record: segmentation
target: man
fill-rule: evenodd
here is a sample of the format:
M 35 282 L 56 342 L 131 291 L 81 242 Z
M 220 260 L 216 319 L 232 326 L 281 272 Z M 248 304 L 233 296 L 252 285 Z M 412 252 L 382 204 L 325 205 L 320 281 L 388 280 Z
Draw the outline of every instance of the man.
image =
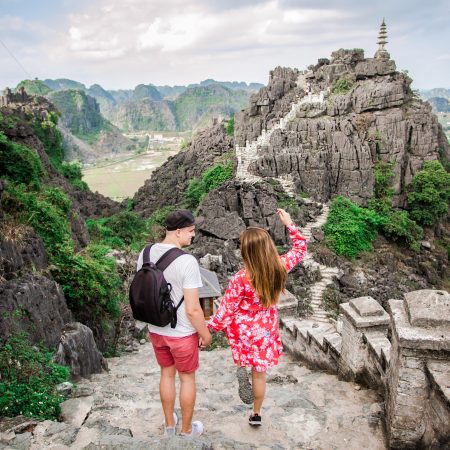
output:
M 161 368 L 160 389 L 160 396 L 165 418 L 165 429 L 164 434 L 168 436 L 175 435 L 175 429 L 178 420 L 174 410 L 176 394 L 175 379 L 177 371 L 180 379 L 180 392 L 179 399 L 181 408 L 182 420 L 181 434 L 188 436 L 200 436 L 203 431 L 203 424 L 199 421 L 192 421 L 196 395 L 195 372 L 199 365 L 199 346 L 206 347 L 211 343 L 211 335 L 205 323 L 204 315 L 200 305 L 198 290 L 202 285 L 199 267 L 196 259 L 192 255 L 184 254 L 175 259 L 163 272 L 166 281 L 172 285 L 171 297 L 176 307 L 184 295 L 184 300 L 177 312 L 177 326 L 171 329 L 170 324 L 164 327 L 149 325 L 150 337 L 155 353 L 156 358 Z M 190 245 L 195 235 L 195 219 L 191 212 L 184 210 L 178 210 L 168 215 L 165 222 L 166 232 L 165 239 L 161 242 L 153 245 L 150 252 L 150 261 L 156 263 L 160 257 L 173 247 L 181 248 Z M 143 262 L 143 250 L 138 259 L 137 270 L 141 269 Z

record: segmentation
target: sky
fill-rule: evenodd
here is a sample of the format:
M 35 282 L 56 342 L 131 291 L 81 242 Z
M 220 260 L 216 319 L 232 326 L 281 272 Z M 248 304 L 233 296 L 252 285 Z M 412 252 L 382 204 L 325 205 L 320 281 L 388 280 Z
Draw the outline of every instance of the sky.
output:
M 267 83 L 270 70 L 278 66 L 295 67 L 301 70 L 341 48 L 363 48 L 367 57 L 374 57 L 380 23 L 385 17 L 389 42 L 386 47 L 400 70 L 407 70 L 414 81 L 413 88 L 426 89 L 437 87 L 450 88 L 450 1 L 444 0 L 275 0 L 0 0 L 0 87 L 15 87 L 20 80 L 28 78 L 68 78 L 90 85 L 97 83 L 107 89 L 131 89 L 139 83 L 161 85 L 183 85 L 211 78 L 221 81 L 239 81 Z

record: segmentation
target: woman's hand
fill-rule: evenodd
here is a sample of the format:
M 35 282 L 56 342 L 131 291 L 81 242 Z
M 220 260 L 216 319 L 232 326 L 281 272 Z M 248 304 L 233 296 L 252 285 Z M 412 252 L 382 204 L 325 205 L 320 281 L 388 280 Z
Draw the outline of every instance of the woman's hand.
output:
M 279 208 L 276 212 L 279 217 L 281 221 L 285 226 L 289 226 L 293 224 L 292 220 L 289 213 L 283 209 Z

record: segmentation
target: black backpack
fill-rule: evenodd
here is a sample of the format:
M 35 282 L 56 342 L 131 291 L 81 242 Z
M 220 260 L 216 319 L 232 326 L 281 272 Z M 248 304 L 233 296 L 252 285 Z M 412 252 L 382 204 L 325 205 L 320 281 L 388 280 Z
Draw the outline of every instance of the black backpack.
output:
M 177 311 L 184 300 L 183 296 L 176 308 L 170 296 L 172 288 L 171 284 L 166 281 L 164 277 L 163 272 L 176 258 L 186 253 L 182 250 L 175 247 L 164 253 L 156 263 L 150 262 L 150 250 L 153 245 L 149 245 L 144 248 L 143 255 L 143 263 L 142 267 L 135 275 L 130 286 L 129 295 L 130 305 L 135 319 L 160 327 L 164 327 L 170 323 L 171 328 L 175 328 L 177 321 Z

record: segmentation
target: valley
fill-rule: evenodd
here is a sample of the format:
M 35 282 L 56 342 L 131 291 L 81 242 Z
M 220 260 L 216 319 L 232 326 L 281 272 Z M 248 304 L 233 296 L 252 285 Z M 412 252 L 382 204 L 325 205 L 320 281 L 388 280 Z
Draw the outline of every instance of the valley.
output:
M 178 153 L 182 145 L 189 137 L 190 133 L 161 133 L 156 134 L 146 133 L 138 133 L 126 134 L 125 136 L 136 143 L 140 150 L 136 152 L 130 152 L 122 153 L 117 157 L 100 160 L 92 164 L 85 165 L 83 171 L 83 179 L 92 191 L 96 191 L 117 201 L 121 201 L 126 198 L 131 198 L 150 176 L 154 169 L 160 166 L 170 157 Z

